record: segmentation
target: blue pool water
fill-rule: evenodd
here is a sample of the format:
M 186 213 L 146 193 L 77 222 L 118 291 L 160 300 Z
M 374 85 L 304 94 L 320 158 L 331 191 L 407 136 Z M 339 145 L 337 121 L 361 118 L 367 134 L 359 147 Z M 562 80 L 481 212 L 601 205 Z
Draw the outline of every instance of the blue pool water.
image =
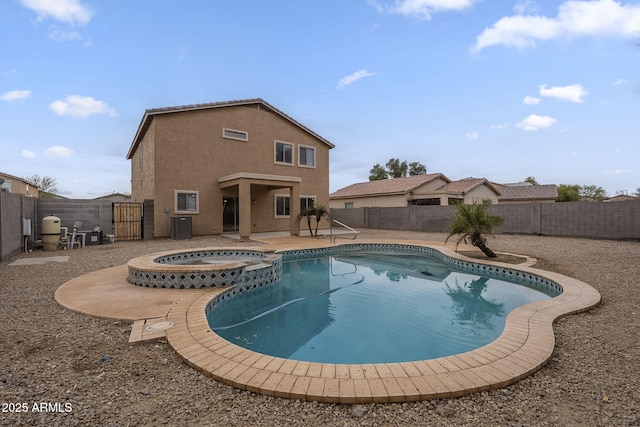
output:
M 210 328 L 225 339 L 250 350 L 278 357 L 322 363 L 386 363 L 421 360 L 456 354 L 480 347 L 496 339 L 502 333 L 507 315 L 518 306 L 552 297 L 534 288 L 453 270 L 434 258 L 422 255 L 375 253 L 344 253 L 331 256 L 285 261 L 281 280 L 265 288 L 237 294 L 207 313 Z

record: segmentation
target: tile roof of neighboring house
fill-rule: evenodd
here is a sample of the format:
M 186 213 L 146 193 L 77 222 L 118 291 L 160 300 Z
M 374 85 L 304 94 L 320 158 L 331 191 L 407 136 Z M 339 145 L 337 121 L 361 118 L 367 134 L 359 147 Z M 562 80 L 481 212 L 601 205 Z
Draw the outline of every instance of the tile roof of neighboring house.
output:
M 330 147 L 334 149 L 334 145 L 319 135 L 260 98 L 252 98 L 254 99 L 239 100 L 189 105 L 162 108 L 146 109 L 126 158 L 130 160 L 146 131 L 150 125 L 154 116 L 164 114 L 226 107 L 237 106 L 252 106 L 266 110 L 271 112 L 292 123 Z
M 631 201 L 640 200 L 640 197 L 638 197 L 630 195 L 622 194 L 618 194 L 620 195 L 613 196 L 603 201 L 606 202 L 610 202 L 627 201 Z
M 485 178 L 467 178 L 460 180 L 451 182 L 437 189 L 434 193 L 449 194 L 456 194 L 463 195 L 482 185 L 487 185 L 491 189 L 499 196 L 502 192 L 495 186 Z
M 543 199 L 550 200 L 554 200 L 558 198 L 557 186 L 552 184 L 546 185 L 541 185 L 523 184 L 519 183 L 506 185 L 493 183 L 500 190 L 501 194 L 498 200 L 539 200 Z
M 407 177 L 378 180 L 353 184 L 338 190 L 328 196 L 333 199 L 338 198 L 360 197 L 378 195 L 403 194 L 433 180 L 440 178 L 448 182 L 450 180 L 440 173 L 418 175 Z

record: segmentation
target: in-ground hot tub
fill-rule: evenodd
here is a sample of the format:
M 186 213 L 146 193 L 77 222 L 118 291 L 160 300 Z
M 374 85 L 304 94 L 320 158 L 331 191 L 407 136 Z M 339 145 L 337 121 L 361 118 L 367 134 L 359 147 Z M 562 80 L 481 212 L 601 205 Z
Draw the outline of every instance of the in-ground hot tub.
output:
M 151 254 L 133 259 L 128 263 L 128 281 L 135 285 L 154 288 L 192 289 L 221 287 L 241 284 L 252 286 L 260 286 L 274 282 L 280 279 L 282 272 L 282 258 L 272 250 L 224 248 L 202 248 L 188 251 L 180 250 Z

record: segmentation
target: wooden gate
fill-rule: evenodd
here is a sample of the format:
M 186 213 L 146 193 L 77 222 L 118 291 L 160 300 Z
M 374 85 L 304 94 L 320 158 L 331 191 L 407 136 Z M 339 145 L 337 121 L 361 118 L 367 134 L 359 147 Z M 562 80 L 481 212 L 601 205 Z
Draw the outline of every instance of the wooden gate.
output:
M 142 229 L 141 225 L 142 219 L 142 203 L 136 202 L 114 202 L 112 206 L 113 211 L 114 233 L 114 241 L 137 240 L 141 240 L 142 236 Z

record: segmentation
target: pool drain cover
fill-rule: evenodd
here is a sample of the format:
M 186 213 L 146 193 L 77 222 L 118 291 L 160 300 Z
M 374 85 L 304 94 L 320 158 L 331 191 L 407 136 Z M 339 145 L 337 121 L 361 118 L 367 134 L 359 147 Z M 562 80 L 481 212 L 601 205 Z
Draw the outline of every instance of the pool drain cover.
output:
M 150 332 L 157 331 L 162 331 L 170 328 L 174 326 L 174 323 L 169 321 L 162 321 L 164 322 L 160 322 L 149 325 L 145 328 L 145 330 Z

